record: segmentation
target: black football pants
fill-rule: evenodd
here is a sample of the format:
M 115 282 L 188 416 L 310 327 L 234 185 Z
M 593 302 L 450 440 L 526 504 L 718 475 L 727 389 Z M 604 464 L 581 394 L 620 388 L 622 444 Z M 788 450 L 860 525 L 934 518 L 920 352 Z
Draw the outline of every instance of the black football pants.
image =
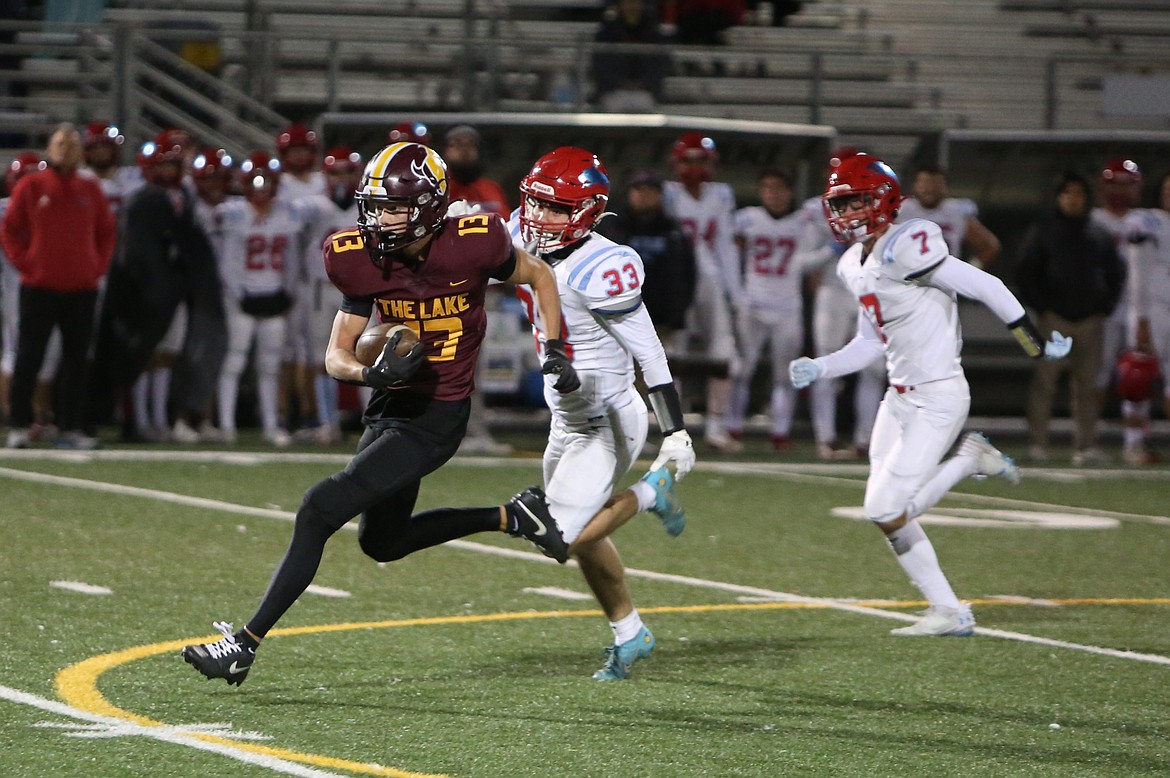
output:
M 441 508 L 412 515 L 422 477 L 439 468 L 455 454 L 466 430 L 469 402 L 465 402 L 433 403 L 417 418 L 391 420 L 379 428 L 367 428 L 358 447 L 358 452 L 346 467 L 308 490 L 297 513 L 293 535 L 288 551 L 276 570 L 261 605 L 246 626 L 251 633 L 262 638 L 309 585 L 317 571 L 326 541 L 352 518 L 361 514 L 358 535 L 363 552 L 380 562 L 397 560 L 415 551 L 478 532 L 499 529 L 499 508 Z

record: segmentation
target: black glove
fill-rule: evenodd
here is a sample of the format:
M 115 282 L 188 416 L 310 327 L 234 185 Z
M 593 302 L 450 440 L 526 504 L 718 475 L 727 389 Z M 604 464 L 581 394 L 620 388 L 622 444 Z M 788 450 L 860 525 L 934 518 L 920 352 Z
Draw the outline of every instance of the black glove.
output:
M 395 350 L 398 343 L 402 336 L 402 332 L 396 332 L 386 343 L 380 356 L 373 366 L 365 368 L 362 372 L 362 379 L 365 384 L 378 389 L 384 389 L 400 385 L 408 380 L 417 370 L 424 358 L 424 346 L 420 341 L 405 356 L 399 356 Z
M 565 349 L 564 340 L 546 340 L 545 359 L 542 368 L 542 374 L 547 375 L 554 374 L 559 376 L 553 388 L 562 394 L 571 392 L 581 387 L 581 382 Z

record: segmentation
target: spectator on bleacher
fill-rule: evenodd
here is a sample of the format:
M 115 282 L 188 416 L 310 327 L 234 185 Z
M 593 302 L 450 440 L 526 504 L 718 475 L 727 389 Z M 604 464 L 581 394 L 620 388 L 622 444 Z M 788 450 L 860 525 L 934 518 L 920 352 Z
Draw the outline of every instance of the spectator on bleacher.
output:
M 496 213 L 506 220 L 512 214 L 507 197 L 499 183 L 483 175 L 482 140 L 480 133 L 474 127 L 465 124 L 453 127 L 446 133 L 441 155 L 447 163 L 450 177 L 450 202 L 465 200 L 474 205 L 478 205 L 482 211 Z
M 21 272 L 19 343 L 10 392 L 11 426 L 7 440 L 9 448 L 26 448 L 33 419 L 32 396 L 51 331 L 60 329 L 62 340 L 62 359 L 58 377 L 59 400 L 57 422 L 61 432 L 55 444 L 64 448 L 95 448 L 97 440 L 85 434 L 85 406 L 89 391 L 88 360 L 92 341 L 99 282 L 109 266 L 116 242 L 116 225 L 111 209 L 96 179 L 79 171 L 83 158 L 81 135 L 73 124 L 59 124 L 50 138 L 47 151 L 48 168 L 28 174 L 17 183 L 0 229 L 0 242 L 13 265 Z
M 663 81 L 669 70 L 670 62 L 666 50 L 652 52 L 611 50 L 603 48 L 592 53 L 591 74 L 595 89 L 593 101 L 600 103 L 602 110 L 613 112 L 651 112 L 662 98 Z M 659 45 L 668 43 L 670 38 L 660 30 L 658 23 L 646 0 L 620 0 L 617 4 L 605 10 L 600 27 L 595 36 L 595 42 L 602 44 L 626 44 Z
M 1090 193 L 1088 181 L 1077 173 L 1064 174 L 1055 191 L 1055 211 L 1033 224 L 1023 240 L 1017 274 L 1020 299 L 1039 314 L 1038 326 L 1043 337 L 1056 330 L 1072 337 L 1073 345 L 1067 360 L 1036 362 L 1028 399 L 1029 453 L 1032 460 L 1046 461 L 1053 400 L 1061 374 L 1068 368 L 1074 427 L 1074 465 L 1099 464 L 1105 458 L 1096 446 L 1100 410 L 1096 397 L 1096 376 L 1101 357 L 1104 320 L 1116 307 L 1125 282 L 1126 269 L 1112 237 L 1089 218 Z
M 897 220 L 901 223 L 913 218 L 924 218 L 939 225 L 952 255 L 968 261 L 985 270 L 991 269 L 999 256 L 1002 247 L 999 240 L 978 218 L 978 206 L 971 199 L 948 197 L 946 173 L 942 168 L 931 165 L 919 169 L 915 177 L 911 197 L 903 201 Z
M 725 417 L 729 409 L 732 375 L 736 370 L 738 359 L 731 308 L 739 304 L 742 294 L 742 274 L 734 239 L 735 196 L 730 184 L 712 181 L 718 156 L 714 140 L 701 132 L 685 132 L 672 147 L 672 159 L 677 180 L 664 183 L 664 205 L 667 213 L 680 222 L 694 248 L 698 273 L 695 300 L 690 312 L 688 326 L 692 351 L 701 350 L 706 374 L 705 442 L 717 451 L 731 453 L 742 449 L 741 444 L 730 436 L 725 428 Z
M 631 246 L 643 260 L 645 274 L 642 290 L 642 300 L 669 355 L 685 353 L 685 343 L 678 343 L 678 335 L 685 335 L 686 315 L 692 303 L 696 279 L 694 252 L 690 242 L 679 223 L 665 213 L 663 202 L 663 180 L 655 171 L 644 169 L 633 172 L 627 183 L 627 207 L 620 212 L 599 222 L 596 231 L 617 243 Z
M 722 33 L 727 29 L 742 23 L 746 8 L 745 0 L 673 0 L 673 19 L 677 29 L 676 36 L 679 43 L 712 46 L 724 43 Z
M 1119 251 L 1128 243 L 1144 218 L 1145 210 L 1136 208 L 1140 201 L 1142 182 L 1141 170 L 1133 159 L 1118 157 L 1108 161 L 1098 176 L 1097 185 L 1101 205 L 1092 209 L 1090 217 L 1093 222 L 1102 227 L 1112 236 Z M 1130 323 L 1131 297 L 1127 284 L 1113 313 L 1105 320 L 1100 362 L 1096 378 L 1098 405 L 1104 408 L 1114 377 L 1118 359 L 1136 333 L 1127 332 Z M 1148 429 L 1150 418 L 1150 401 L 1122 399 L 1120 404 L 1123 421 L 1123 452 L 1127 461 L 1138 464 L 1151 463 L 1157 458 L 1144 447 L 1144 430 Z
M 483 212 L 499 214 L 506 221 L 512 213 L 505 192 L 499 183 L 483 175 L 481 134 L 474 127 L 465 124 L 454 126 L 446 132 L 441 155 L 448 165 L 450 203 L 464 200 L 471 207 Z M 470 395 L 471 413 L 466 434 L 460 445 L 460 452 L 466 454 L 509 454 L 513 450 L 510 445 L 496 440 L 492 435 L 486 421 L 486 409 L 482 393 L 477 390 Z M 488 299 L 486 305 L 489 310 L 497 306 L 500 291 L 492 289 L 494 285 L 488 287 Z

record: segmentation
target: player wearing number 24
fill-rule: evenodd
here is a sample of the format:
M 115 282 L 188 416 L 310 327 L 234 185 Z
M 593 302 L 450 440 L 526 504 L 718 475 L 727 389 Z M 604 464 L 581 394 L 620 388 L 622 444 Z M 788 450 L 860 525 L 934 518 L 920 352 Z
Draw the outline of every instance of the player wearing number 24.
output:
M 904 636 L 971 635 L 976 627 L 969 605 L 958 600 L 917 517 L 936 504 L 951 487 L 967 476 L 998 476 L 1018 482 L 1018 468 L 979 433 L 967 433 L 954 456 L 942 462 L 967 419 L 971 398 L 960 360 L 961 340 L 957 294 L 980 301 L 1005 323 L 1029 356 L 1056 360 L 1068 354 L 1072 341 L 1055 331 L 1045 343 L 1022 306 L 1000 280 L 950 255 L 938 225 L 918 218 L 892 226 L 902 200 L 898 178 L 884 162 L 864 153 L 845 160 L 831 173 L 822 200 L 829 224 L 839 242 L 852 243 L 839 260 L 836 272 L 860 302 L 857 335 L 839 351 L 814 359 L 803 357 L 789 363 L 790 379 L 797 388 L 856 372 L 884 355 L 891 384 L 880 406 L 869 450 L 870 466 L 863 512 L 884 534 L 902 567 L 931 605 L 919 621 L 892 632 Z
M 215 622 L 223 638 L 184 647 L 182 657 L 208 678 L 221 678 L 237 686 L 248 674 L 260 641 L 312 582 L 328 538 L 359 514 L 358 541 L 365 554 L 382 563 L 396 560 L 422 549 L 482 531 L 501 531 L 531 540 L 546 554 L 564 563 L 568 549 L 539 489 L 525 489 L 507 504 L 483 508 L 443 508 L 413 513 L 422 478 L 445 463 L 455 453 L 465 433 L 476 362 L 485 329 L 484 293 L 490 279 L 525 285 L 534 293 L 536 310 L 548 326 L 543 372 L 552 376 L 555 392 L 571 392 L 580 384 L 561 340 L 561 310 L 555 277 L 546 263 L 513 246 L 503 221 L 495 213 L 448 217 L 448 182 L 445 161 L 431 149 L 416 143 L 393 143 L 369 161 L 356 194 L 360 212 L 357 228 L 331 234 L 323 245 L 326 273 L 344 296 L 334 322 L 325 360 L 328 375 L 343 381 L 369 384 L 375 390 L 364 414 L 365 432 L 349 465 L 307 490 L 296 516 L 292 540 L 256 612 L 239 632 L 226 622 Z M 390 339 L 373 365 L 363 365 L 354 349 L 372 315 L 382 322 L 401 322 L 415 330 L 421 340 L 403 355 L 396 352 L 399 337 Z

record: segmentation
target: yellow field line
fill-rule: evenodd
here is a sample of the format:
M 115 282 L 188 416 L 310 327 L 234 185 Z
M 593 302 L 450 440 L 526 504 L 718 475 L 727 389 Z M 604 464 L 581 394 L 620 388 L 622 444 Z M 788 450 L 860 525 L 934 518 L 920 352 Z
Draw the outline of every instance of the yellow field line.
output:
M 156 655 L 178 651 L 186 644 L 215 641 L 220 636 L 206 636 L 139 646 L 93 657 L 65 668 L 55 678 L 56 691 L 63 701 L 84 712 L 126 720 L 147 727 L 172 726 L 116 707 L 98 691 L 98 679 L 105 672 L 119 666 Z M 331 624 L 273 629 L 269 634 L 291 636 L 371 629 L 510 621 L 518 620 L 597 617 L 603 614 L 599 609 L 513 612 Z M 412 772 L 384 766 L 248 743 L 205 733 L 191 732 L 190 736 L 205 741 L 286 760 L 362 774 L 398 778 L 446 778 L 440 775 Z M 830 603 L 800 602 L 771 602 L 767 603 L 730 603 L 683 606 L 659 606 L 639 609 L 644 614 L 695 613 L 797 609 L 821 609 L 831 607 Z M 1170 598 L 1069 598 L 1043 600 L 1054 605 L 1170 605 Z M 857 601 L 858 606 L 880 606 L 890 608 L 926 607 L 925 601 Z M 971 602 L 985 606 L 1018 606 L 1032 603 L 982 599 Z

